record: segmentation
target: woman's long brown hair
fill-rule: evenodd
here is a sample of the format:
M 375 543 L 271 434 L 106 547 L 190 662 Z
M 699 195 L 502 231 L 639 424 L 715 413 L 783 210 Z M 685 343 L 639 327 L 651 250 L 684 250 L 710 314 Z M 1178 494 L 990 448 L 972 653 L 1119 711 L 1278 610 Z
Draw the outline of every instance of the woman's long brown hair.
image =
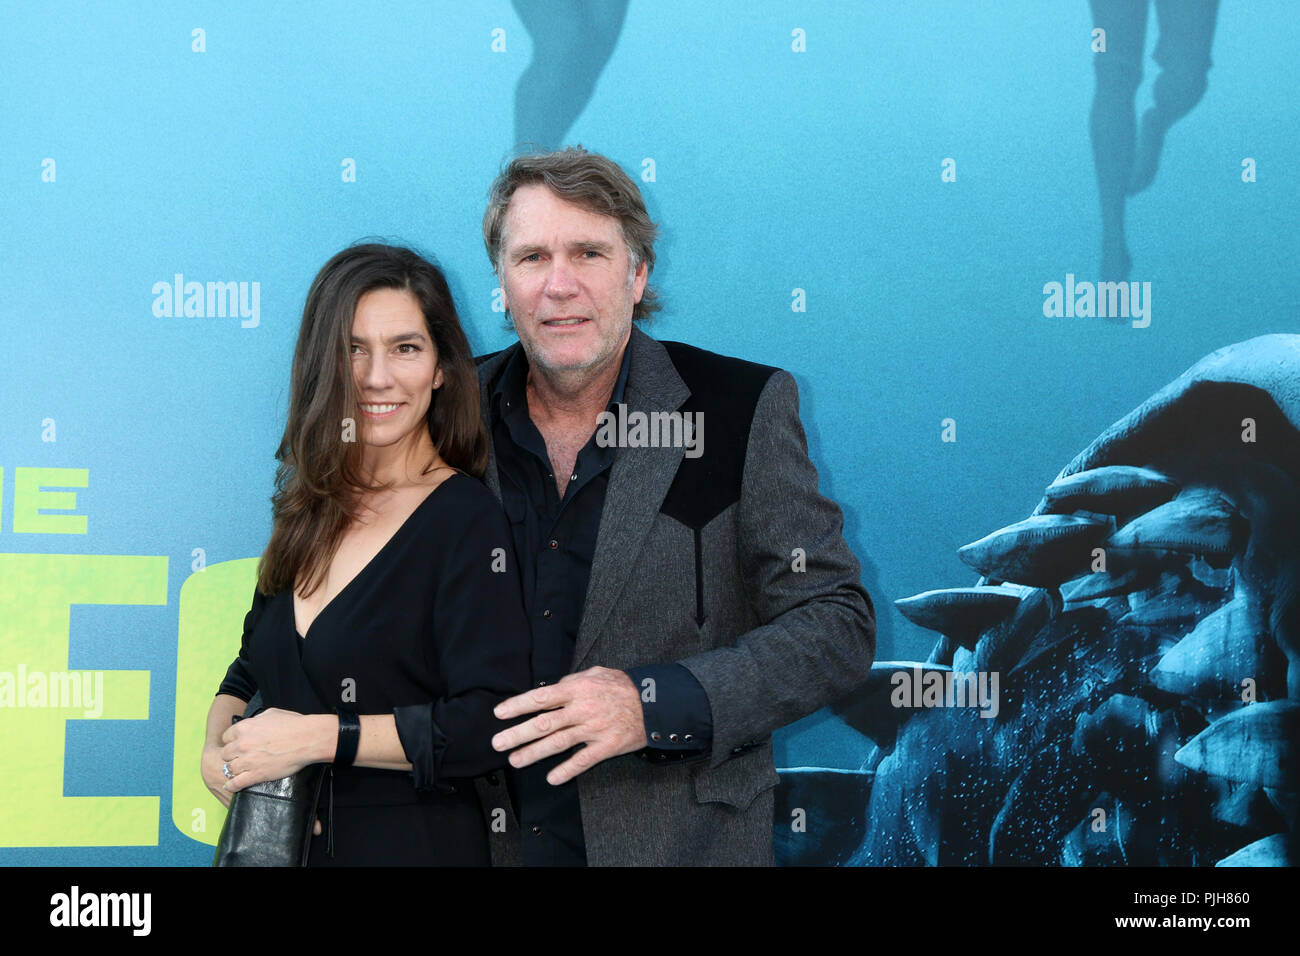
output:
M 409 291 L 418 301 L 445 380 L 432 396 L 426 424 L 435 448 L 446 464 L 481 478 L 487 463 L 487 434 L 480 417 L 479 386 L 475 366 L 445 278 L 438 267 L 408 248 L 372 243 L 350 247 L 336 254 L 320 271 L 309 289 L 292 365 L 290 403 L 285 431 L 276 454 L 278 461 L 271 538 L 259 564 L 258 589 L 267 596 L 299 583 L 306 595 L 319 587 L 354 512 L 359 493 L 385 487 L 368 484 L 362 475 L 363 445 L 345 432 L 350 419 L 354 433 L 361 415 L 350 355 L 352 325 L 357 303 L 364 293 L 383 288 Z

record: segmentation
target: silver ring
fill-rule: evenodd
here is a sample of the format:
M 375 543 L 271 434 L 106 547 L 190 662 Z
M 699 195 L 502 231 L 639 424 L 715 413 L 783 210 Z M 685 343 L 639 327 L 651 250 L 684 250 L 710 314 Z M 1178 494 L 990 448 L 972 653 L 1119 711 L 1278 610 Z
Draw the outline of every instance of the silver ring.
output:
M 223 765 L 223 770 L 224 776 L 228 779 L 232 779 L 234 775 L 231 771 L 229 763 L 225 762 Z

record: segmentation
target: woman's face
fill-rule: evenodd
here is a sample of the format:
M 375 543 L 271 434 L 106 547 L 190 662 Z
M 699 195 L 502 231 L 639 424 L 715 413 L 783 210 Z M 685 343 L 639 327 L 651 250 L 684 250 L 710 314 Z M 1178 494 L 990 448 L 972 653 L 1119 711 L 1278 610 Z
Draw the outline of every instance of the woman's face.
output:
M 355 310 L 351 338 L 351 363 L 360 403 L 362 440 L 369 446 L 389 446 L 419 436 L 419 430 L 427 430 L 426 420 L 433 390 L 442 386 L 442 374 L 438 368 L 436 348 L 430 338 L 417 300 L 409 291 L 385 288 L 372 290 L 362 295 Z

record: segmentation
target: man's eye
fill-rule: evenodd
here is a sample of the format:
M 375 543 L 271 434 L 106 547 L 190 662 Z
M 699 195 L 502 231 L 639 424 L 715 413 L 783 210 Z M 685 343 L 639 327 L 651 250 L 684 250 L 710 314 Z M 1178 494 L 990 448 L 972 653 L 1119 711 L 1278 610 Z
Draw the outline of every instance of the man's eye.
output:
M 419 346 L 413 343 L 403 343 L 398 345 L 398 351 L 402 354 L 411 354 L 420 351 Z
M 540 261 L 540 254 L 536 253 L 532 253 L 524 257 L 523 261 L 528 262 L 533 262 Z

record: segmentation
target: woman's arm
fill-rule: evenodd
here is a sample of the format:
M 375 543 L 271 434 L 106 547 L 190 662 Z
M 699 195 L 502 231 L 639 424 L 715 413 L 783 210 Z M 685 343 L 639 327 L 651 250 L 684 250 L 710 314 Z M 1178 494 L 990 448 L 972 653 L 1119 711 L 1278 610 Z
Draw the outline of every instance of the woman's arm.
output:
M 313 763 L 332 763 L 336 755 L 339 721 L 336 715 L 301 714 L 277 708 L 269 708 L 256 716 L 233 724 L 218 732 L 218 756 L 215 766 L 221 788 L 228 794 L 253 784 L 288 776 Z M 361 733 L 353 765 L 390 770 L 410 770 L 412 766 L 402 749 L 393 714 L 360 715 Z M 224 779 L 221 764 L 230 763 L 234 777 L 228 781 Z M 208 731 L 213 729 L 211 714 Z
M 461 508 L 459 527 L 450 529 L 438 546 L 442 559 L 434 587 L 434 618 L 428 635 L 431 659 L 435 660 L 447 694 L 437 702 L 395 708 L 397 730 L 408 760 L 412 761 L 415 786 L 420 789 L 435 788 L 445 779 L 475 777 L 505 765 L 507 756 L 491 748 L 491 737 L 515 723 L 496 719 L 492 709 L 504 699 L 525 691 L 531 684 L 531 634 L 525 612 L 510 527 L 498 501 L 481 485 L 476 496 Z
M 228 807 L 231 793 L 253 784 L 291 775 L 309 764 L 333 762 L 336 753 L 338 736 L 338 718 L 334 715 L 306 715 L 278 708 L 268 708 L 256 716 L 232 723 L 232 717 L 243 714 L 257 686 L 249 664 L 248 643 L 269 599 L 256 591 L 244 622 L 240 653 L 231 666 L 209 711 L 201 769 L 205 785 Z M 412 766 L 403 750 L 393 714 L 361 715 L 361 733 L 353 765 L 392 770 L 410 770 Z M 234 776 L 227 780 L 223 767 L 228 763 Z
M 222 733 L 231 726 L 233 717 L 244 712 L 247 702 L 229 694 L 219 694 L 212 703 L 207 718 L 204 747 L 201 759 L 201 774 L 206 786 L 223 805 L 229 806 L 230 795 L 224 786 L 226 780 L 222 768 Z
M 501 700 L 526 690 L 530 684 L 530 635 L 508 522 L 491 493 L 482 488 L 482 498 L 464 512 L 458 540 L 440 544 L 439 550 L 446 557 L 435 587 L 435 618 L 429 635 L 448 693 L 442 700 L 396 708 L 394 713 L 360 715 L 361 733 L 354 765 L 383 769 L 413 771 L 415 786 L 428 789 L 447 777 L 473 777 L 505 764 L 505 756 L 491 748 L 491 736 L 514 723 L 498 720 L 491 711 Z M 287 776 L 310 764 L 333 762 L 338 745 L 338 716 L 307 714 L 274 708 L 225 728 L 221 738 L 221 762 L 229 762 L 236 777 L 220 785 L 230 793 L 255 783 Z M 500 546 L 509 557 L 506 571 L 499 571 L 492 552 Z
M 248 702 L 257 692 L 256 682 L 248 663 L 249 642 L 269 599 L 255 588 L 249 610 L 245 615 L 239 653 L 228 669 L 207 716 L 204 746 L 201 757 L 201 776 L 206 786 L 223 805 L 229 806 L 230 798 L 223 769 L 222 738 L 224 731 L 232 726 L 233 718 L 244 713 Z

